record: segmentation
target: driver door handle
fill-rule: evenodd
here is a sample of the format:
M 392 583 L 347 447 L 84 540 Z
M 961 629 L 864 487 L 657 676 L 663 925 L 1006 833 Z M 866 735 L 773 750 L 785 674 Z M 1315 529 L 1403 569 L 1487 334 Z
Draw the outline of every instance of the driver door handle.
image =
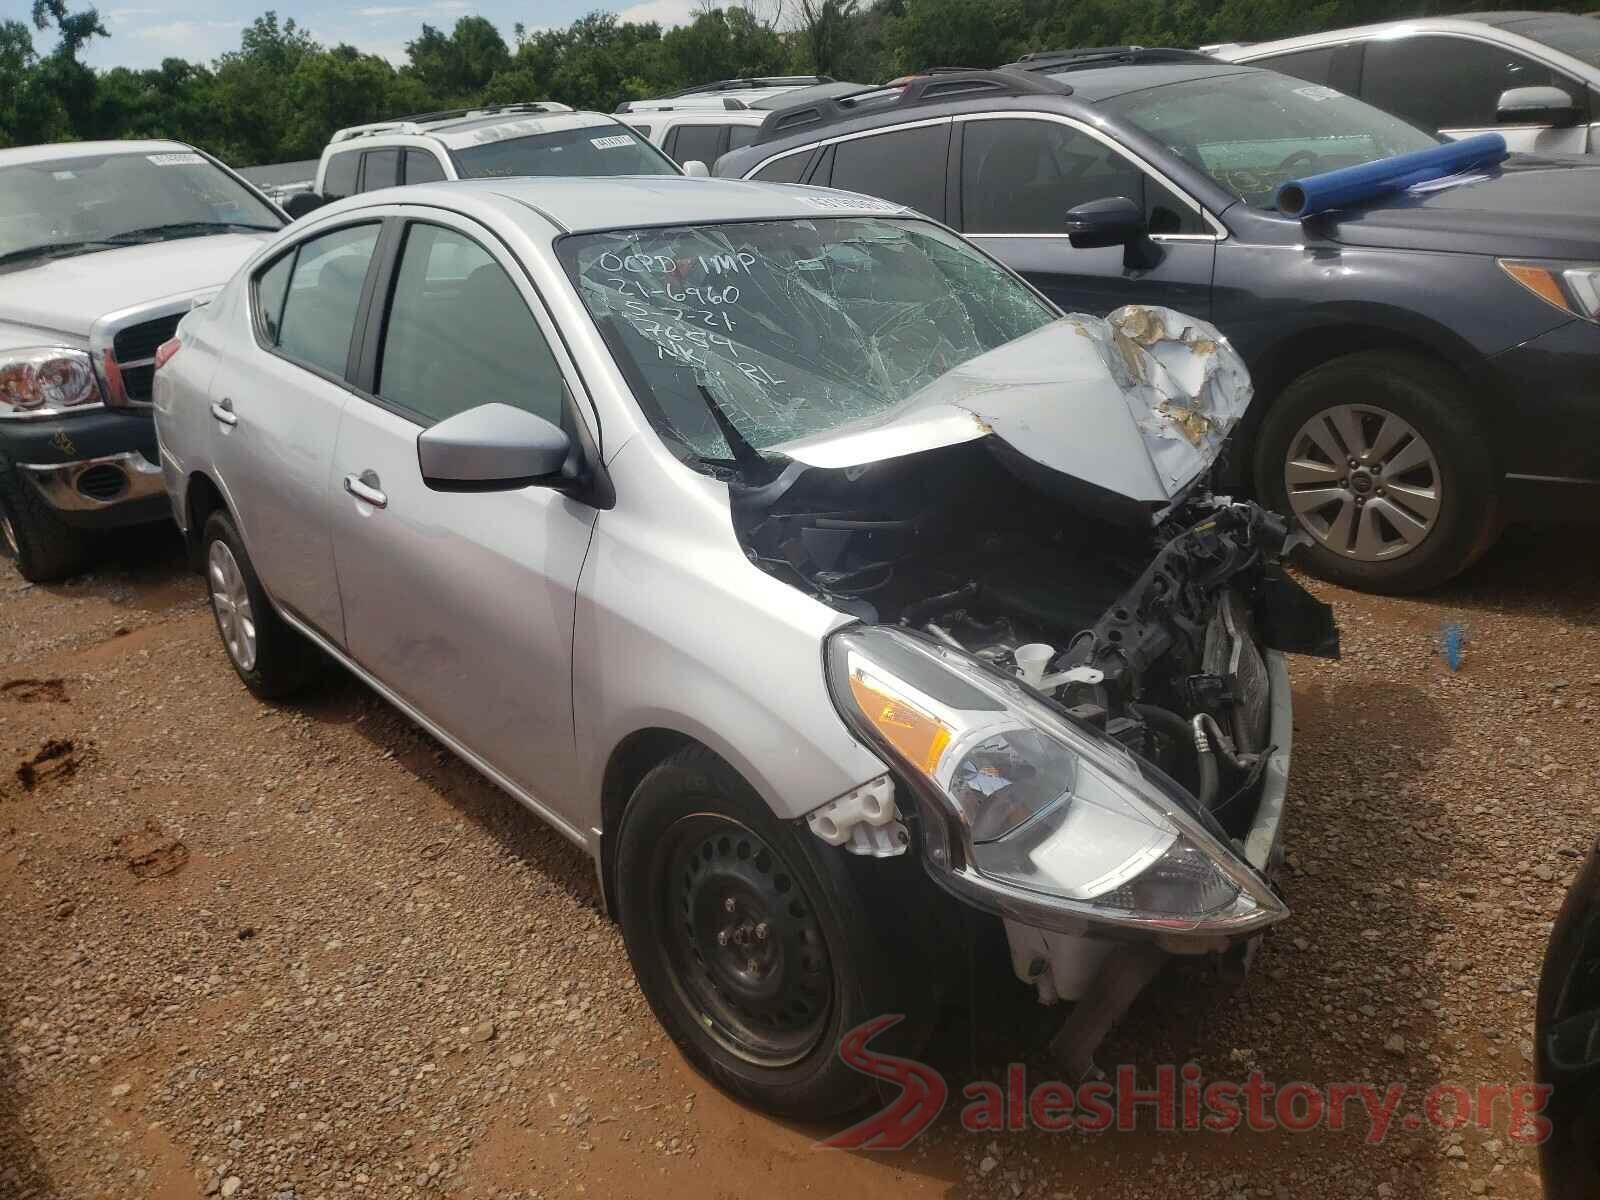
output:
M 348 493 L 375 508 L 382 509 L 388 504 L 386 494 L 380 490 L 380 479 L 374 471 L 367 469 L 359 475 L 348 475 L 344 477 L 344 488 Z
M 213 417 L 224 425 L 231 426 L 237 425 L 238 419 L 233 410 L 231 399 L 224 397 L 221 401 L 213 402 L 210 406 L 210 411 Z

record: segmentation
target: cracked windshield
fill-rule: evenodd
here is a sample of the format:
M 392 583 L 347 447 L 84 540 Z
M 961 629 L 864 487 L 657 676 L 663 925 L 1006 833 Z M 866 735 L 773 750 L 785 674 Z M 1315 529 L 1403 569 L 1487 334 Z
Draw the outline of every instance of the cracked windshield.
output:
M 1056 313 L 1015 277 L 934 226 L 906 220 L 839 218 L 611 232 L 570 238 L 561 247 L 566 266 L 659 432 L 700 459 L 734 458 L 711 402 L 749 444 L 763 450 L 882 413 L 957 366 L 1056 319 Z

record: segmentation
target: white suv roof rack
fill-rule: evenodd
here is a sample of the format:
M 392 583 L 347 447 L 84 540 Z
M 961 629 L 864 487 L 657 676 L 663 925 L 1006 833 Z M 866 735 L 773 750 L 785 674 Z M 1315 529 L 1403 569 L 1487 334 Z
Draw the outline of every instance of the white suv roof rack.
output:
M 571 106 L 556 102 L 539 101 L 441 111 L 413 115 L 392 120 L 352 126 L 336 131 L 330 139 L 330 144 L 387 133 L 415 135 L 429 132 L 429 128 L 444 122 L 514 113 L 561 113 L 574 111 Z
M 613 111 L 618 114 L 627 113 L 685 111 L 708 112 L 749 110 L 752 106 L 738 98 L 726 97 L 696 96 L 675 99 L 669 98 L 650 100 L 624 101 Z

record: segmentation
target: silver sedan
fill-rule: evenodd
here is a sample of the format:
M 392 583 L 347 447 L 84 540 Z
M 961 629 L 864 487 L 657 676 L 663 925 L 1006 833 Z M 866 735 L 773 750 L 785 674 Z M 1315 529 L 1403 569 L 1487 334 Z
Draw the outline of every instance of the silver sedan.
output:
M 878 1044 L 913 1048 L 941 994 L 968 995 L 972 940 L 993 939 L 1040 1002 L 1075 1004 L 1054 1045 L 1074 1070 L 1169 954 L 1239 955 L 1286 912 L 1271 883 L 1292 737 L 1284 651 L 1332 652 L 1328 613 L 1281 573 L 1282 520 L 1206 492 L 1208 469 L 1250 396 L 1247 374 L 1214 328 L 1161 308 L 1071 317 L 952 232 L 895 204 L 817 189 L 711 179 L 481 180 L 366 194 L 322 209 L 269 244 L 161 350 L 155 393 L 162 463 L 175 515 L 208 579 L 220 636 L 241 679 L 260 698 L 287 696 L 329 658 L 356 675 L 595 858 L 602 889 L 654 1011 L 692 1063 L 724 1087 L 774 1112 L 820 1117 L 857 1106 L 873 1085 L 837 1053 L 847 1032 L 887 1027 Z

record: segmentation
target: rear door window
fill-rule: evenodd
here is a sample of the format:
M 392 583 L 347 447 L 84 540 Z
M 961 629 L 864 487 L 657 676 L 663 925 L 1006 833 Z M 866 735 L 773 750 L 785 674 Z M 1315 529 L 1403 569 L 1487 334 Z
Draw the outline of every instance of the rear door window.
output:
M 398 182 L 400 154 L 399 149 L 385 149 L 367 152 L 363 157 L 363 171 L 360 190 L 366 192 L 394 186 Z
M 337 229 L 298 245 L 275 343 L 281 353 L 293 360 L 339 378 L 344 378 L 363 287 L 379 234 L 379 225 L 372 223 Z
M 904 205 L 943 222 L 945 218 L 945 194 L 950 122 L 941 123 L 848 140 L 837 144 L 831 174 L 831 187 L 861 192 Z
M 692 160 L 698 160 L 710 165 L 725 151 L 727 125 L 699 125 L 685 124 L 677 127 L 675 145 L 671 153 L 678 162 L 682 163 Z
M 404 155 L 404 184 L 414 184 L 446 180 L 446 175 L 442 166 L 437 157 L 428 150 L 407 149 Z
M 360 155 L 353 150 L 330 155 L 325 172 L 322 194 L 330 200 L 344 198 L 356 193 L 356 178 Z
M 1249 65 L 1277 71 L 1300 78 L 1312 83 L 1326 85 L 1330 83 L 1334 53 L 1334 47 L 1325 47 L 1251 60 Z
M 728 145 L 729 150 L 741 148 L 753 144 L 760 130 L 758 125 L 748 124 L 744 125 L 733 125 L 728 127 L 729 140 Z
M 1582 91 L 1551 69 L 1502 47 L 1461 37 L 1430 35 L 1367 42 L 1360 98 L 1430 131 L 1497 127 L 1498 98 L 1508 88 L 1557 85 L 1578 99 Z
M 431 424 L 484 403 L 497 402 L 517 406 L 559 425 L 562 413 L 562 374 L 540 326 L 505 270 L 477 241 L 455 230 L 419 222 L 408 228 L 385 327 L 376 392 L 385 401 L 407 411 L 423 424 Z
M 257 276 L 255 283 L 256 321 L 261 337 L 270 344 L 277 345 L 289 279 L 294 266 L 295 255 L 292 251 L 281 257 L 264 272 Z

